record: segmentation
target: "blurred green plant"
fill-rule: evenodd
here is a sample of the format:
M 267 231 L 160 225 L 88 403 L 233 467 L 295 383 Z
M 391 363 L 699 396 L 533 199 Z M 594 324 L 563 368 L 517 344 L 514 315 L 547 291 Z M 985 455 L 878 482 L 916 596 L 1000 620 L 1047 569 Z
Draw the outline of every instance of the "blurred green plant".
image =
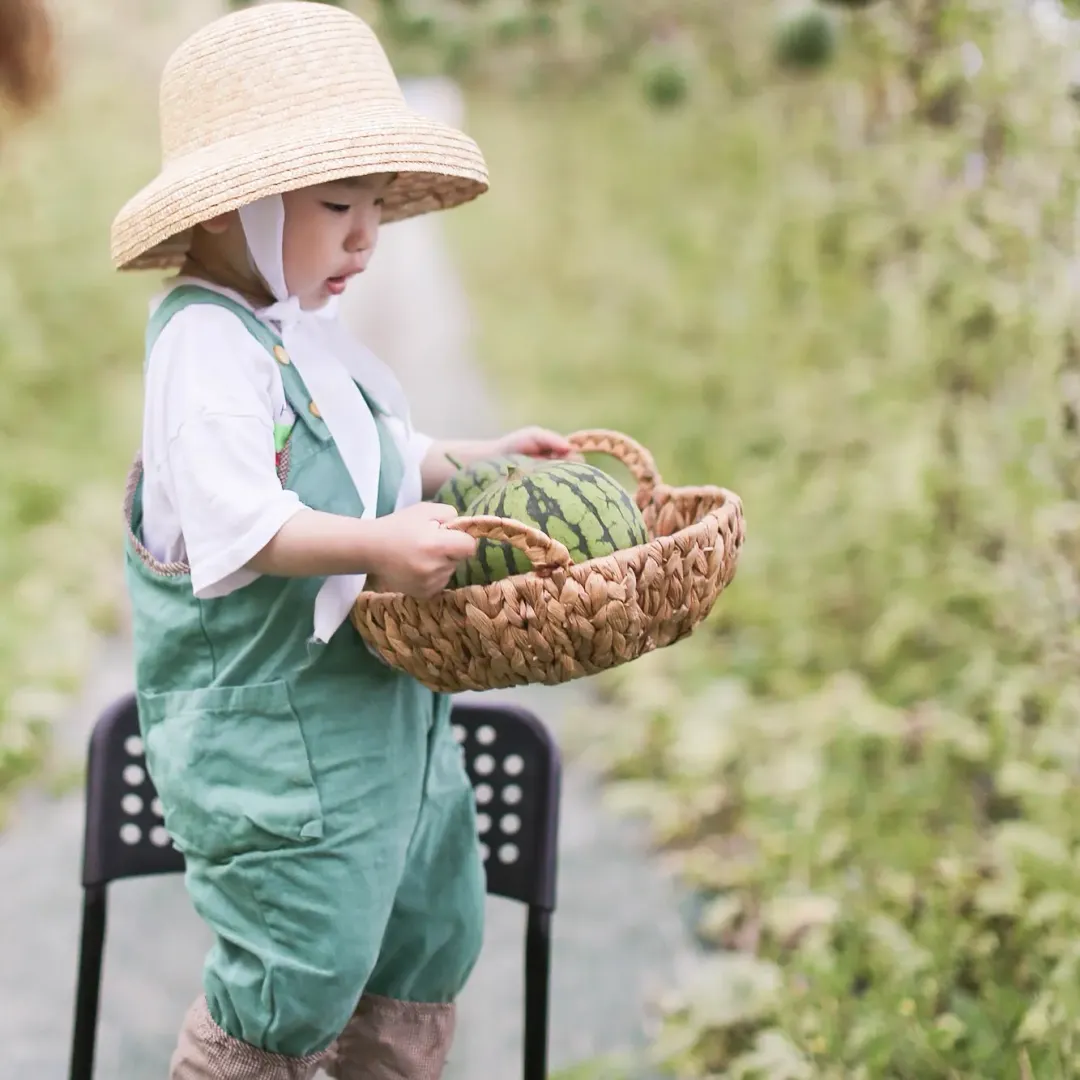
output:
M 629 5 L 619 0 L 322 0 L 353 9 L 371 23 L 386 46 L 399 75 L 447 74 L 474 86 L 526 92 L 592 88 L 613 74 L 637 70 L 645 98 L 664 110 L 680 103 L 690 92 L 703 49 L 709 49 L 726 17 L 717 17 L 716 5 L 699 0 L 645 0 Z M 228 0 L 232 8 L 250 7 L 251 0 Z
M 158 164 L 154 105 L 155 55 L 170 37 L 141 0 L 111 0 L 109 5 L 82 5 L 70 0 L 56 0 L 54 7 L 62 44 L 62 78 L 55 101 L 32 121 L 4 134 L 0 163 L 0 368 L 4 383 L 0 417 L 0 591 L 4 597 L 0 634 L 0 802 L 43 763 L 53 722 L 66 711 L 91 662 L 95 633 L 116 629 L 123 611 L 121 496 L 125 471 L 137 446 L 141 409 L 141 336 L 154 276 L 120 277 L 108 260 L 108 223 L 125 198 L 152 176 Z M 182 29 L 198 22 L 206 13 L 194 2 L 183 12 Z M 138 27 L 138 33 L 118 34 L 117 26 Z
M 620 1059 L 606 1058 L 583 1063 L 551 1073 L 551 1080 L 635 1080 L 632 1064 Z
M 1080 342 L 1077 337 L 1076 116 L 1066 29 L 1033 18 L 1029 8 L 965 0 L 898 0 L 843 12 L 833 61 L 813 77 L 774 63 L 778 8 L 741 4 L 682 110 L 659 113 L 643 108 L 630 74 L 617 75 L 602 95 L 510 104 L 474 93 L 469 124 L 492 160 L 493 191 L 448 221 L 465 264 L 485 362 L 518 420 L 622 428 L 648 444 L 671 482 L 722 482 L 744 497 L 749 537 L 738 577 L 702 633 L 599 682 L 607 701 L 567 727 L 609 779 L 612 804 L 643 817 L 701 899 L 700 937 L 713 950 L 697 982 L 669 1000 L 655 1059 L 676 1077 L 1055 1080 L 1080 1074 L 1077 950 L 1080 785 Z
M 826 9 L 816 3 L 801 3 L 783 13 L 778 21 L 774 45 L 777 62 L 781 67 L 797 71 L 815 71 L 825 66 L 833 59 L 837 44 L 837 28 L 834 20 Z

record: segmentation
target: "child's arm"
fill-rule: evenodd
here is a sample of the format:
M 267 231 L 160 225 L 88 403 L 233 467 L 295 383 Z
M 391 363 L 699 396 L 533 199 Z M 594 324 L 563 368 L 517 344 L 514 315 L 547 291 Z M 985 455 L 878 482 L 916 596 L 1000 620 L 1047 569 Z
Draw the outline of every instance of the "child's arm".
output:
M 421 467 L 423 498 L 431 498 L 455 471 L 457 467 L 487 457 L 516 453 L 545 458 L 563 458 L 573 450 L 566 439 L 557 433 L 540 427 L 527 427 L 510 433 L 500 438 L 488 440 L 466 440 L 439 441 L 432 444 L 423 460 Z
M 221 596 L 248 584 L 258 574 L 317 577 L 340 573 L 367 573 L 379 579 L 381 588 L 426 596 L 447 584 L 457 563 L 473 553 L 477 543 L 465 534 L 441 526 L 455 515 L 451 507 L 420 504 L 381 519 L 365 520 L 314 511 L 282 485 L 276 470 L 274 424 L 280 380 L 276 362 L 232 313 L 212 305 L 193 305 L 176 314 L 158 337 L 147 366 L 147 399 L 144 429 L 144 533 L 149 547 L 167 561 L 183 557 L 191 568 L 192 590 L 197 597 Z
M 443 589 L 455 566 L 474 552 L 477 542 L 463 533 L 439 527 L 456 515 L 454 510 L 441 504 L 423 503 L 381 518 L 362 520 L 305 509 L 291 517 L 247 565 L 255 572 L 280 576 L 319 576 L 343 573 L 367 573 L 378 579 L 380 588 L 425 596 Z M 539 427 L 528 427 L 493 440 L 457 440 L 432 443 L 421 465 L 423 498 L 430 498 L 458 467 L 452 461 L 462 465 L 488 456 L 515 453 L 548 458 L 565 457 L 572 449 L 563 436 Z
M 445 587 L 457 564 L 474 553 L 477 541 L 464 533 L 440 527 L 457 515 L 453 508 L 439 504 L 421 503 L 381 518 L 359 519 L 305 508 L 290 518 L 247 566 L 256 572 L 276 576 L 313 576 L 365 573 L 378 580 L 378 588 L 426 598 Z

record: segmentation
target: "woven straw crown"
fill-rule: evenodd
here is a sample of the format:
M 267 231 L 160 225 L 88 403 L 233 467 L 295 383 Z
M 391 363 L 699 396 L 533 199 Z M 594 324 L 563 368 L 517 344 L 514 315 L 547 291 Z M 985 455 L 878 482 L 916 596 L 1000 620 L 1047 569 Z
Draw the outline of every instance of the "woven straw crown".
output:
M 420 116 L 407 106 L 388 59 L 373 31 L 358 16 L 329 5 L 296 0 L 253 6 L 218 19 L 191 36 L 171 56 L 162 75 L 160 95 L 161 173 L 121 209 L 112 226 L 112 259 L 121 270 L 177 266 L 184 260 L 192 226 L 266 196 L 332 180 L 385 172 L 400 174 L 385 194 L 384 223 L 467 202 L 488 189 L 485 159 L 472 139 L 448 126 Z

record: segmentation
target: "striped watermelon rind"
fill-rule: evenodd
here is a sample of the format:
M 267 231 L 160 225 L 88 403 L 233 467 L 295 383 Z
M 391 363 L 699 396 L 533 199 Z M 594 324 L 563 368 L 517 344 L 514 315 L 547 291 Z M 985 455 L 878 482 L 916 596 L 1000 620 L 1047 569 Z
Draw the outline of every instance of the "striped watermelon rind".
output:
M 531 469 L 538 460 L 523 454 L 509 454 L 485 458 L 461 467 L 442 485 L 434 497 L 434 501 L 452 506 L 460 513 L 465 513 L 470 505 L 478 499 L 488 487 L 506 478 L 513 469 Z
M 489 486 L 465 511 L 470 516 L 488 515 L 513 519 L 534 527 L 565 545 L 576 564 L 648 542 L 648 534 L 641 512 L 628 491 L 604 470 L 584 462 L 559 461 L 536 464 L 530 469 L 516 471 Z M 529 572 L 533 567 L 526 555 L 505 541 L 480 539 L 475 555 L 460 565 L 454 578 L 457 586 L 491 583 L 512 575 Z

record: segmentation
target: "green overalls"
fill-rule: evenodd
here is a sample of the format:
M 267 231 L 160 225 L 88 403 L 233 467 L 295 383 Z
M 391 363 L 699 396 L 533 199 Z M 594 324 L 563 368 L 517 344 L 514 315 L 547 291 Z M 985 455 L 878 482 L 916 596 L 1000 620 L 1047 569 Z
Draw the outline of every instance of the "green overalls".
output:
M 132 474 L 126 571 L 133 609 L 137 698 L 149 772 L 160 794 L 167 829 L 186 858 L 186 884 L 196 909 L 216 935 L 203 972 L 209 1015 L 228 1035 L 268 1052 L 298 1057 L 322 1051 L 343 1031 L 363 994 L 405 1002 L 449 1003 L 459 994 L 479 954 L 483 928 L 484 881 L 471 788 L 449 722 L 450 701 L 373 658 L 348 621 L 324 645 L 310 642 L 315 596 L 324 579 L 261 577 L 229 596 L 196 600 L 186 566 L 157 564 L 141 544 L 141 472 Z M 273 332 L 244 307 L 211 290 L 182 285 L 166 297 L 148 326 L 147 355 L 169 319 L 189 303 L 217 304 L 233 312 L 279 362 L 286 396 L 297 420 L 281 462 L 282 483 L 312 509 L 359 517 L 363 509 L 346 468 L 300 377 Z M 382 454 L 377 513 L 392 512 L 402 474 L 401 457 L 380 408 L 365 395 L 378 423 Z

